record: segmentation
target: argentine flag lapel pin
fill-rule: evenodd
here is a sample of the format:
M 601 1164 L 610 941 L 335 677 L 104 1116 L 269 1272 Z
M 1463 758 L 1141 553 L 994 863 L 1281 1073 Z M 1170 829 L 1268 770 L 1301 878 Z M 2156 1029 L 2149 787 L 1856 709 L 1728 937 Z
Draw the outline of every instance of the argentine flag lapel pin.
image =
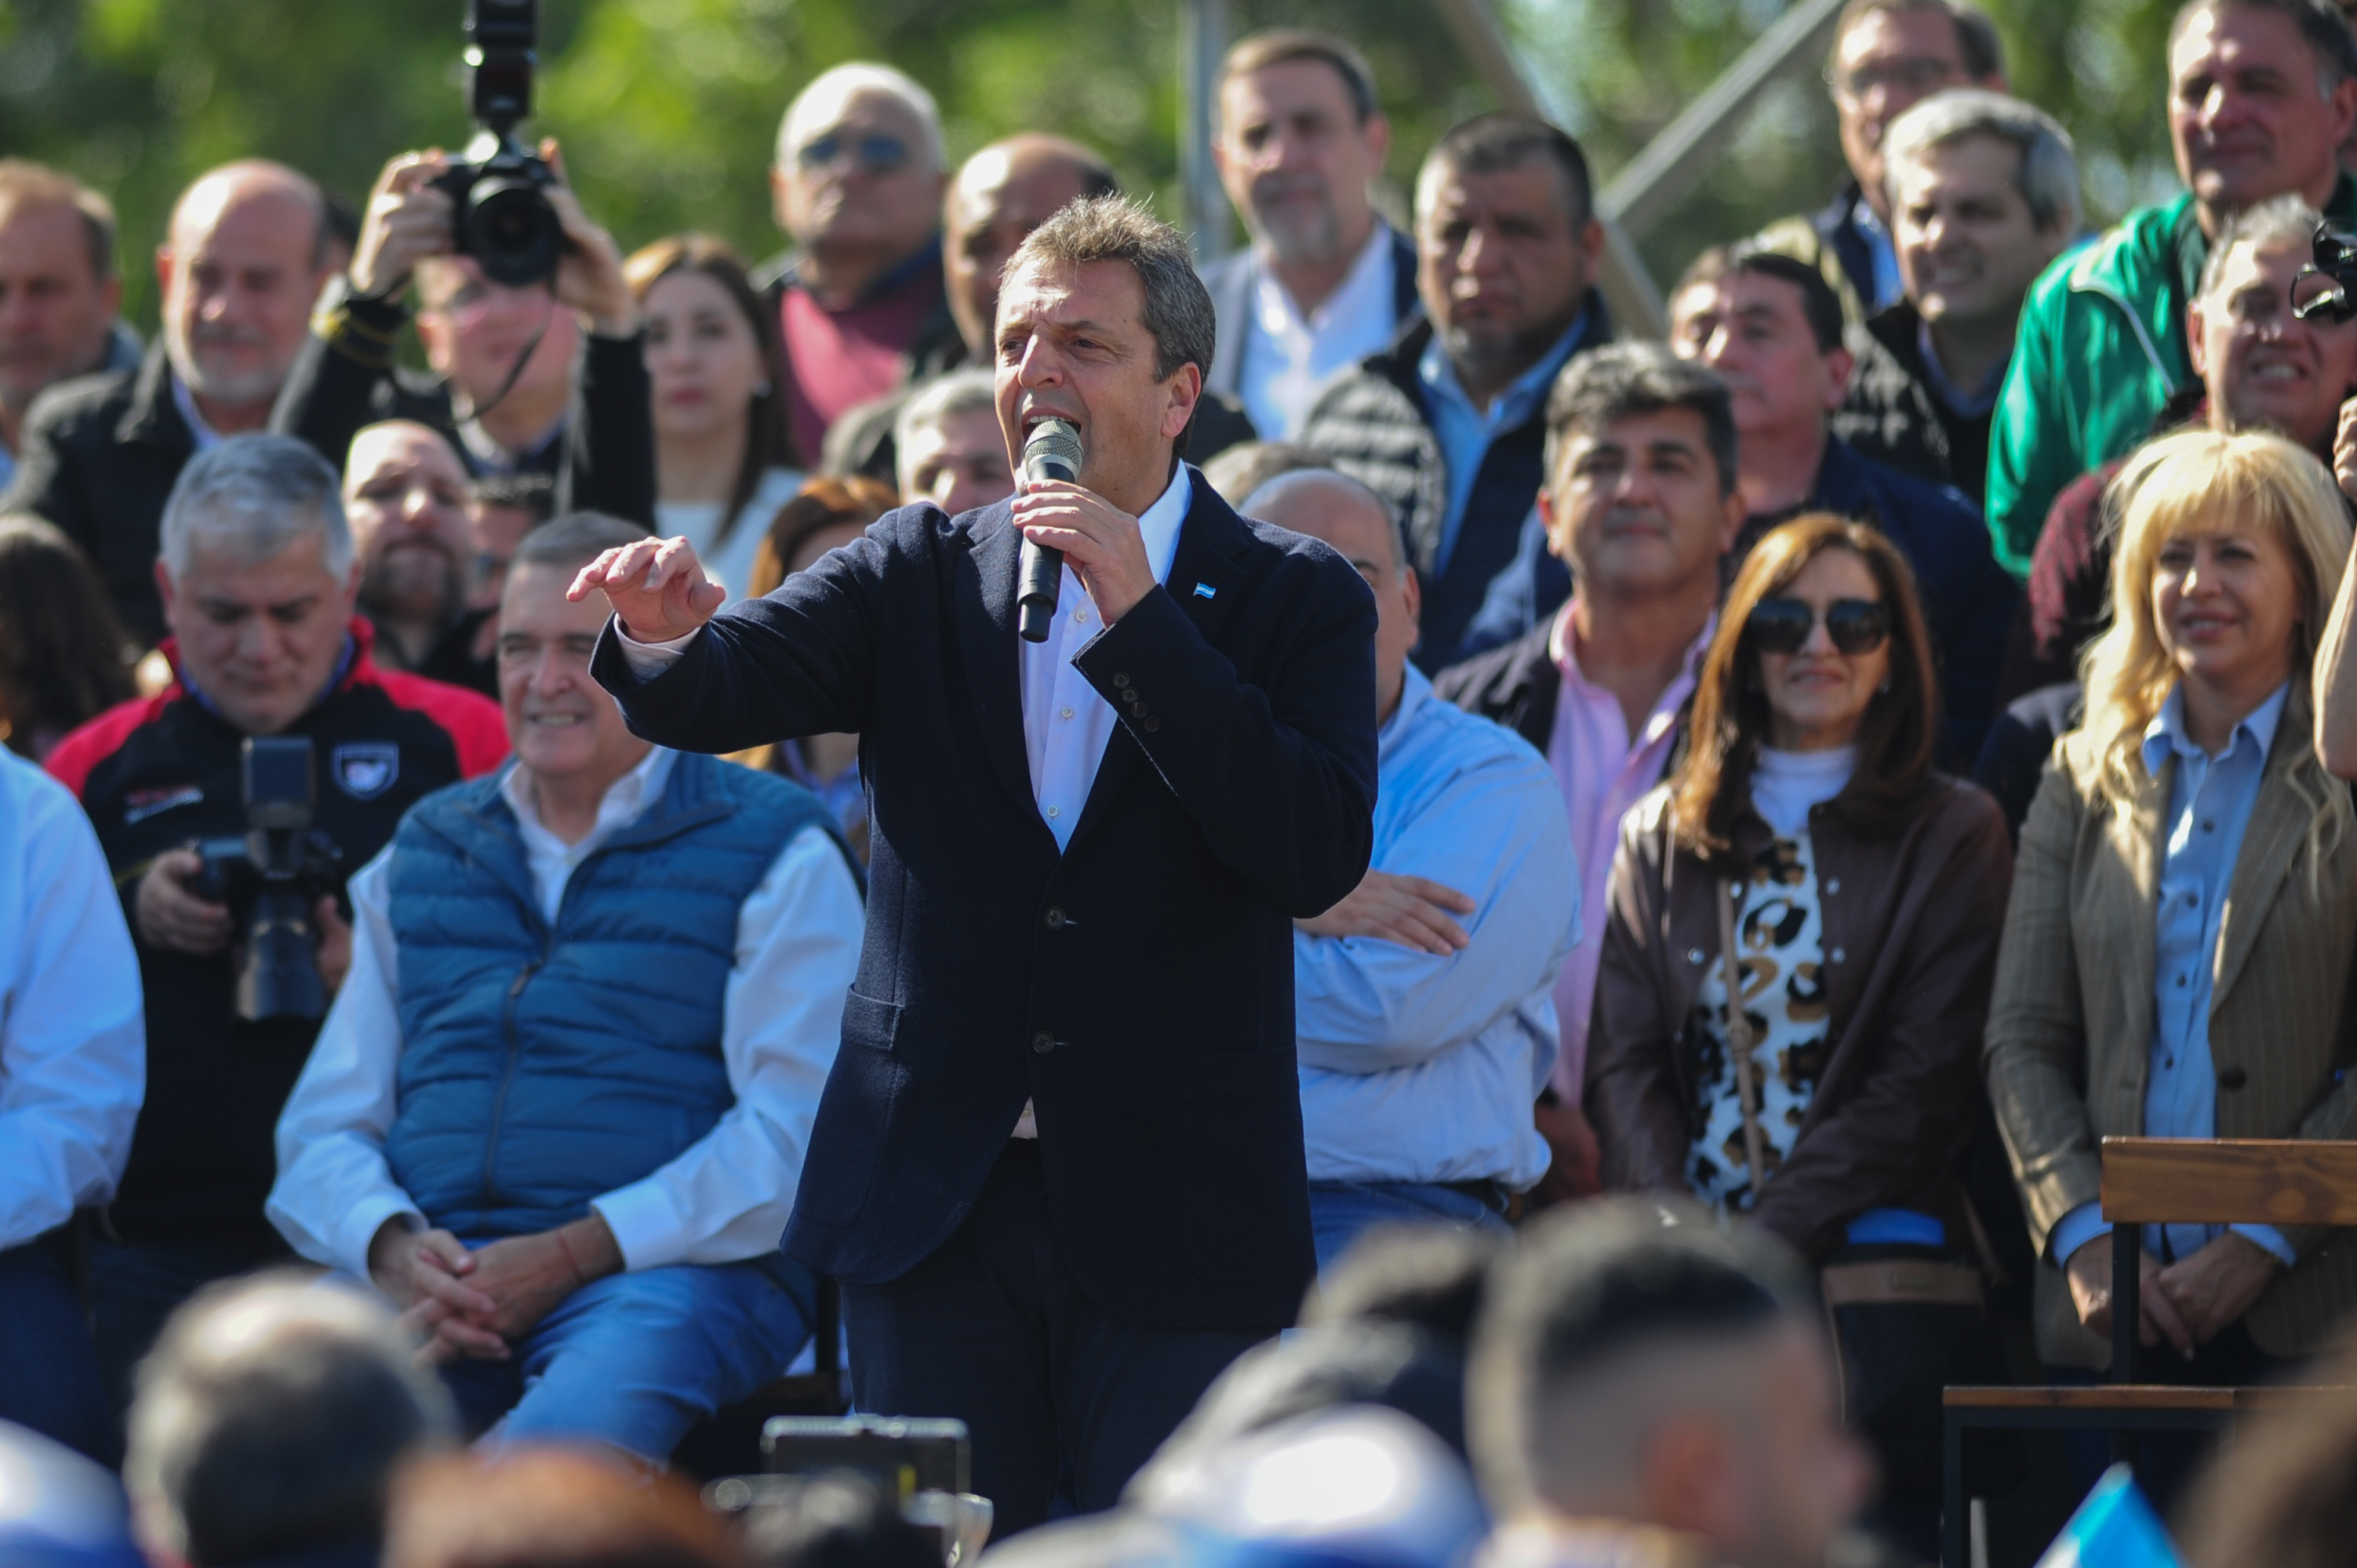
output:
M 1194 585 L 1193 593 L 1195 596 L 1211 600 L 1215 596 L 1216 590 L 1212 585 L 1200 582 Z

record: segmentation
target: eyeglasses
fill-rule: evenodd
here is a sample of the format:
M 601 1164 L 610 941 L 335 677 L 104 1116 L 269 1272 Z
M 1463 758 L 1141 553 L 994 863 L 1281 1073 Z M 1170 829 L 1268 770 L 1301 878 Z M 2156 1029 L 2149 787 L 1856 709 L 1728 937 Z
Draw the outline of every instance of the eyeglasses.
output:
M 803 145 L 796 153 L 796 161 L 804 171 L 816 172 L 832 166 L 847 154 L 866 173 L 879 174 L 894 173 L 910 163 L 911 156 L 908 144 L 897 137 L 881 134 L 869 134 L 852 139 L 830 131 Z
M 1851 103 L 1862 102 L 1878 89 L 1922 96 L 1954 81 L 1960 74 L 1951 61 L 1921 57 L 1846 71 L 1828 67 L 1823 77 L 1835 94 Z
M 1760 600 L 1746 620 L 1745 634 L 1759 652 L 1784 656 L 1798 652 L 1810 638 L 1820 618 L 1814 607 L 1797 598 L 1779 597 Z M 1830 604 L 1821 618 L 1831 641 L 1841 654 L 1853 656 L 1869 652 L 1884 644 L 1890 630 L 1890 613 L 1885 603 L 1845 597 Z

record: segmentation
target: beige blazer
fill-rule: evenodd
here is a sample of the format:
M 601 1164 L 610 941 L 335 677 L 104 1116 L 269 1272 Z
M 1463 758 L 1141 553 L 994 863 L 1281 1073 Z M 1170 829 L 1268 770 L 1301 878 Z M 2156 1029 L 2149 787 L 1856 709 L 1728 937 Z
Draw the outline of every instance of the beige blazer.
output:
M 2174 761 L 2144 786 L 2125 813 L 2097 793 L 2098 748 L 2083 731 L 2060 740 L 2022 832 L 1986 1030 L 1983 1070 L 2040 1255 L 2036 1319 L 2040 1354 L 2050 1365 L 2107 1369 L 2109 1342 L 2080 1326 L 2059 1267 L 2046 1254 L 2049 1233 L 2068 1211 L 2099 1197 L 2101 1136 L 2140 1134 L 2155 1005 L 2156 894 Z M 2233 871 L 2215 954 L 2209 1036 L 2219 1080 L 2215 1129 L 2220 1138 L 2350 1137 L 2357 1082 L 2334 1080 L 2357 924 L 2357 832 L 2342 832 L 2311 887 L 2308 838 L 2315 801 L 2348 787 L 2326 775 L 2312 752 L 2310 702 L 2301 682 L 2286 706 Z M 2319 1348 L 2357 1301 L 2357 1244 L 2347 1230 L 2305 1228 L 2285 1233 L 2302 1261 L 2268 1287 L 2245 1319 L 2255 1342 L 2271 1356 L 2304 1356 Z

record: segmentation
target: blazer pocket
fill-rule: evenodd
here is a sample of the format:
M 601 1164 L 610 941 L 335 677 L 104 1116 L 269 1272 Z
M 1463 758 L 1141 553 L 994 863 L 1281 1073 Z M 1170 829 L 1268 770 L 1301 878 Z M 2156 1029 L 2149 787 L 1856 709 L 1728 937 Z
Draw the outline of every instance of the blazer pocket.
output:
M 797 1212 L 813 1223 L 838 1227 L 852 1224 L 862 1211 L 888 1131 L 899 1090 L 907 1077 L 907 1068 L 893 1053 L 902 1008 L 854 992 L 847 993 L 841 1035 L 845 1048 L 837 1054 L 822 1098 L 797 1193 Z
M 1285 1233 L 1289 1223 L 1305 1220 L 1306 1185 L 1296 1052 L 1289 1047 L 1191 1057 L 1185 1058 L 1181 1175 L 1182 1217 L 1189 1268 L 1206 1281 L 1267 1283 L 1289 1281 L 1299 1253 Z

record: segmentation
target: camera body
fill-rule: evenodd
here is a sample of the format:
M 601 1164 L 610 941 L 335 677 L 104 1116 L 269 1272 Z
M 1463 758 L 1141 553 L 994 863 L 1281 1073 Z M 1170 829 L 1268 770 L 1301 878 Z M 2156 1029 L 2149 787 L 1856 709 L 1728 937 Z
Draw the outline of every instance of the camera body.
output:
M 2295 317 L 2301 320 L 2319 319 L 2337 324 L 2357 318 L 2357 234 L 2338 231 L 2328 220 L 2319 223 L 2311 240 L 2311 262 L 2302 266 L 2291 285 L 2291 301 Z
M 537 34 L 537 0 L 469 0 L 464 28 L 468 42 L 463 57 L 469 71 L 469 107 L 479 129 L 463 153 L 433 185 L 453 199 L 455 249 L 476 261 L 489 280 L 511 286 L 527 286 L 552 279 L 567 243 L 560 221 L 543 192 L 558 182 L 551 166 L 514 135 L 514 129 L 530 113 Z
M 239 933 L 240 963 L 236 985 L 237 1015 L 252 1022 L 283 1017 L 316 1021 L 325 1015 L 328 998 L 315 959 L 319 938 L 313 914 L 320 898 L 338 891 L 343 858 L 333 840 L 311 826 L 316 810 L 313 746 L 309 737 L 248 737 L 242 747 L 242 794 L 248 830 L 244 836 L 197 841 L 189 845 L 203 863 L 191 890 L 203 899 L 229 905 Z

